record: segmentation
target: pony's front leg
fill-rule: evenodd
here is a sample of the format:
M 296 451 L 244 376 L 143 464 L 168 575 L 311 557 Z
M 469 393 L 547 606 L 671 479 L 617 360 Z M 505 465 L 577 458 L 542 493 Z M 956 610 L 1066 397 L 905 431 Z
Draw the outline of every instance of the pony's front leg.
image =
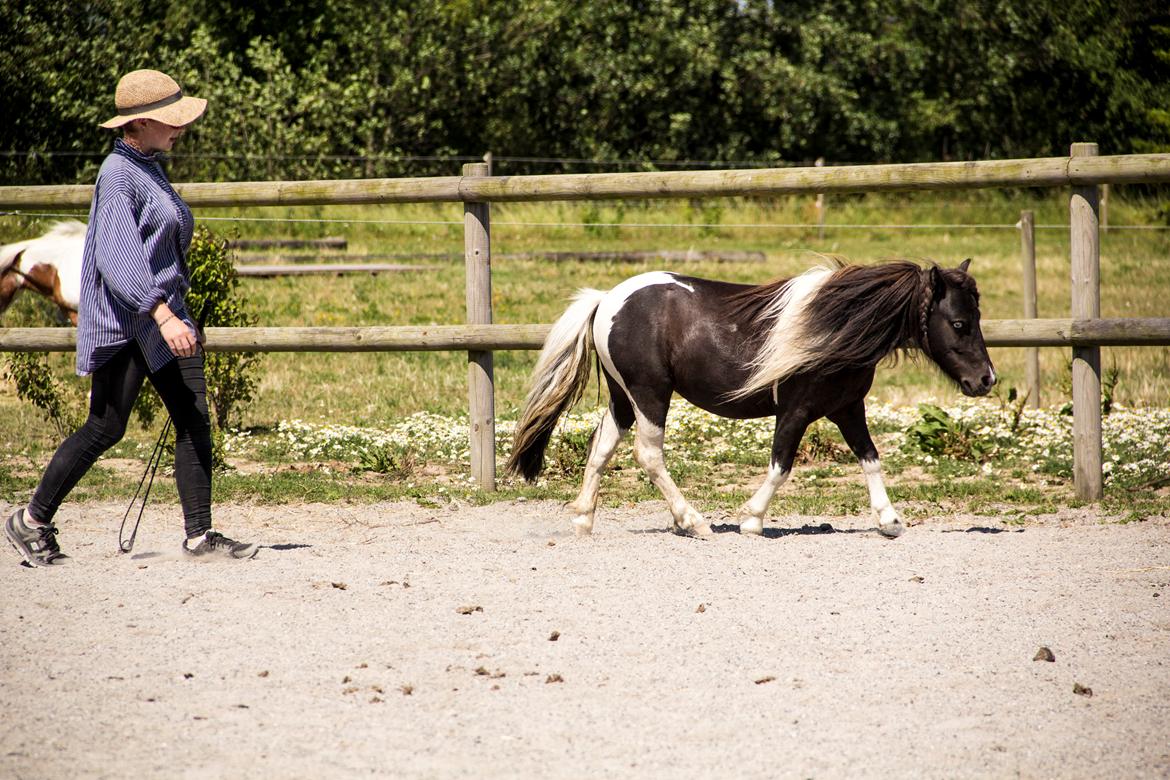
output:
M 635 460 L 645 470 L 651 481 L 662 493 L 670 509 L 673 519 L 673 529 L 675 533 L 692 536 L 706 536 L 712 533 L 710 526 L 703 516 L 688 503 L 670 476 L 666 468 L 663 454 L 664 426 L 655 424 L 642 414 L 638 415 L 634 452 Z
M 615 418 L 614 406 L 611 404 L 594 434 L 589 455 L 586 464 L 581 492 L 575 501 L 571 502 L 568 507 L 574 514 L 572 521 L 575 532 L 579 535 L 587 535 L 592 532 L 601 479 L 603 473 L 619 443 L 630 428 L 619 425 Z
M 797 448 L 807 426 L 789 421 L 783 422 L 778 414 L 774 434 L 770 467 L 763 484 L 739 510 L 737 514 L 740 519 L 739 528 L 741 534 L 759 535 L 763 534 L 763 520 L 768 507 L 776 492 L 787 480 L 790 476 Z
M 873 460 L 861 459 L 861 466 L 866 479 L 871 502 L 871 509 L 878 523 L 878 529 L 880 533 L 889 538 L 895 538 L 901 535 L 904 530 L 900 514 L 892 505 L 885 488 L 881 470 L 880 460 L 876 456 Z
M 858 458 L 865 477 L 870 498 L 872 512 L 878 524 L 878 529 L 881 534 L 889 538 L 895 538 L 901 535 L 904 530 L 900 515 L 892 505 L 885 488 L 878 453 L 869 432 L 865 417 L 864 402 L 860 400 L 842 411 L 829 417 L 838 426 L 844 439 Z

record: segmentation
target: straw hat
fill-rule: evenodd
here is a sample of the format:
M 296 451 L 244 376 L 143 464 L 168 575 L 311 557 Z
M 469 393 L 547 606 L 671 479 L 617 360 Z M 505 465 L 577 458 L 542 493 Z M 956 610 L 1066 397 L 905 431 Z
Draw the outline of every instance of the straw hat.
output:
M 148 118 L 176 127 L 184 126 L 199 118 L 206 108 L 207 100 L 184 95 L 178 83 L 164 73 L 154 70 L 136 70 L 125 75 L 118 82 L 115 93 L 116 116 L 99 125 L 105 128 L 118 128 L 135 119 Z

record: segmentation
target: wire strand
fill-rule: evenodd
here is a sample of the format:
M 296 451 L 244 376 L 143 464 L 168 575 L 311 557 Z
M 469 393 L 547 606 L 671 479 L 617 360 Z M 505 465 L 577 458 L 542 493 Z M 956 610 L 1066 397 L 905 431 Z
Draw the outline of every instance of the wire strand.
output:
M 787 223 L 623 223 L 585 222 L 540 222 L 501 220 L 492 220 L 492 226 L 537 227 L 578 227 L 607 229 L 630 228 L 685 229 L 726 229 L 859 230 L 937 230 L 960 229 L 983 230 L 1019 230 L 1019 224 L 995 223 L 967 223 L 909 224 Z M 464 224 L 462 220 L 438 220 L 350 219 L 200 216 L 199 221 L 210 221 L 276 223 L 426 225 L 454 226 Z M 11 217 L 62 218 L 82 218 L 86 213 L 59 213 L 0 211 L 0 216 Z M 1170 230 L 1170 226 L 1148 225 L 1112 225 L 1101 229 L 1105 231 L 1126 230 Z M 1068 224 L 1036 224 L 1033 229 L 1050 230 L 1069 230 Z

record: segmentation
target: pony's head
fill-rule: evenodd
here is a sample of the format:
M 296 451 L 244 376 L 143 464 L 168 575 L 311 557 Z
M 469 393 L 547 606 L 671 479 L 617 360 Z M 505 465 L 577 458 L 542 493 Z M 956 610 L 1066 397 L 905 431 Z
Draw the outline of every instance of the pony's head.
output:
M 979 294 L 974 280 L 967 271 L 971 261 L 967 258 L 955 269 L 942 269 L 935 265 L 925 270 L 927 294 L 923 296 L 923 309 L 921 316 L 920 347 L 957 384 L 966 396 L 983 396 L 989 392 L 996 381 L 995 371 L 987 351 L 980 325 Z

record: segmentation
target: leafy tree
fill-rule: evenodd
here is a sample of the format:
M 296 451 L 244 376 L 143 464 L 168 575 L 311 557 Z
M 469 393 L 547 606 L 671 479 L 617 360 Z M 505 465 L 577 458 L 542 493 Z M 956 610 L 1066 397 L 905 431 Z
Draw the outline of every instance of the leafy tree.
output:
M 605 0 L 449 0 L 424 4 L 405 0 L 303 0 L 297 3 L 174 0 L 150 7 L 123 0 L 13 0 L 0 6 L 0 88 L 8 121 L 0 126 L 0 150 L 85 152 L 101 150 L 107 138 L 94 126 L 112 110 L 112 86 L 119 75 L 136 67 L 157 67 L 172 73 L 190 92 L 210 99 L 208 116 L 193 127 L 172 164 L 176 178 L 205 180 L 447 174 L 458 172 L 453 160 L 406 164 L 401 156 L 478 156 L 488 149 L 505 156 L 665 160 L 708 159 L 897 161 L 1063 155 L 1074 140 L 1096 140 L 1105 154 L 1164 149 L 1170 141 L 1170 11 L 1146 0 L 1092 0 L 1088 3 L 910 0 L 662 0 L 622 4 Z M 0 182 L 92 181 L 98 157 L 7 158 L 0 165 Z

